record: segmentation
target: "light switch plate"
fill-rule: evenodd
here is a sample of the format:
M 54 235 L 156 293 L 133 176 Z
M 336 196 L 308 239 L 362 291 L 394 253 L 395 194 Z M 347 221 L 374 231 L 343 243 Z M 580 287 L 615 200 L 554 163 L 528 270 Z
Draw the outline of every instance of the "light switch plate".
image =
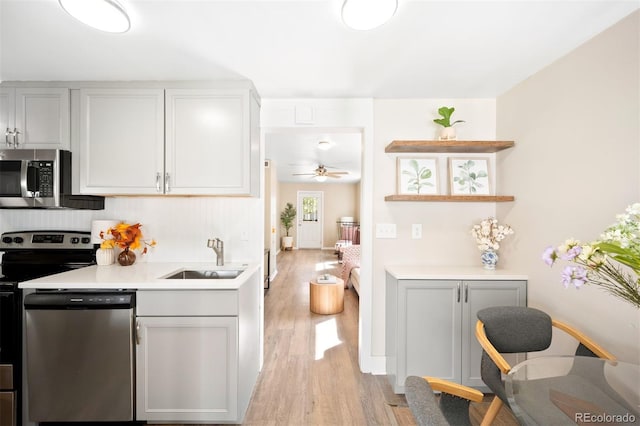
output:
M 412 224 L 412 231 L 411 236 L 412 234 L 412 239 L 421 239 L 422 237 L 422 224 Z
M 387 238 L 389 239 L 396 238 L 396 224 L 386 224 L 382 223 L 380 224 L 376 224 L 376 238 Z

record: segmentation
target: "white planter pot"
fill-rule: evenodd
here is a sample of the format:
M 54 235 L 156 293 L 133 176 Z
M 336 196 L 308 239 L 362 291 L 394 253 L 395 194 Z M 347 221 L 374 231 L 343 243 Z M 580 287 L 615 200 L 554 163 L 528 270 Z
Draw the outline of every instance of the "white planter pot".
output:
M 110 248 L 107 249 L 99 248 L 96 253 L 96 261 L 98 265 L 112 265 L 115 261 L 115 253 L 114 249 Z
M 292 249 L 293 245 L 293 237 L 287 236 L 283 237 L 282 238 L 282 249 L 286 250 L 288 249 Z
M 454 127 L 443 127 L 441 131 L 440 138 L 440 140 L 455 140 L 456 138 L 456 132 Z

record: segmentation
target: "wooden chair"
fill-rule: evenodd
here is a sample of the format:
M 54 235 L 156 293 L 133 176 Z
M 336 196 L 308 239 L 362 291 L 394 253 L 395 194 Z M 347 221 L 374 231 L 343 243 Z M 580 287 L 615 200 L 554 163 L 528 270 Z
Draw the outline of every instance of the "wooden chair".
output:
M 483 393 L 475 389 L 441 379 L 429 377 L 408 376 L 405 382 L 405 395 L 412 413 L 418 425 L 423 426 L 432 425 L 436 426 L 447 425 L 463 426 L 470 425 L 469 416 L 469 405 L 470 401 L 481 402 L 483 398 Z M 441 392 L 439 400 L 435 396 L 434 391 Z
M 569 334 L 579 342 L 575 355 L 580 356 L 594 356 L 615 361 L 615 357 L 582 333 L 569 325 L 554 319 L 542 311 L 533 308 L 523 307 L 494 307 L 481 310 L 477 312 L 476 336 L 483 349 L 481 364 L 481 375 L 483 382 L 496 394 L 490 406 L 482 421 L 481 426 L 490 425 L 494 420 L 503 404 L 508 404 L 504 383 L 501 374 L 508 374 L 512 368 L 500 353 L 525 353 L 545 350 L 551 345 L 552 328 L 555 327 Z

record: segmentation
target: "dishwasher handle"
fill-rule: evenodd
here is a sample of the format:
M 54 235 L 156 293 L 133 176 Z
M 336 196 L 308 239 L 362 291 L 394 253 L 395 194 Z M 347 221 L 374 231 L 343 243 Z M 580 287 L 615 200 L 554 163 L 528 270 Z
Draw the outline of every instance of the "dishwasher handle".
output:
M 133 309 L 135 305 L 135 294 L 118 292 L 111 293 L 75 292 L 54 292 L 39 292 L 28 294 L 24 299 L 24 306 L 26 310 L 57 310 L 80 309 L 93 310 L 116 309 Z

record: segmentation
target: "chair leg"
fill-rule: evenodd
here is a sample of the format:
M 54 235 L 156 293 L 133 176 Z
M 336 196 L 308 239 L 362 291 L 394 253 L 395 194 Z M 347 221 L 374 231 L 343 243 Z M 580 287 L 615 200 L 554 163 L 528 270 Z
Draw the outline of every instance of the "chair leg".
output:
M 484 417 L 483 418 L 480 426 L 490 426 L 495 419 L 503 404 L 501 400 L 498 396 L 495 396 L 490 405 Z

